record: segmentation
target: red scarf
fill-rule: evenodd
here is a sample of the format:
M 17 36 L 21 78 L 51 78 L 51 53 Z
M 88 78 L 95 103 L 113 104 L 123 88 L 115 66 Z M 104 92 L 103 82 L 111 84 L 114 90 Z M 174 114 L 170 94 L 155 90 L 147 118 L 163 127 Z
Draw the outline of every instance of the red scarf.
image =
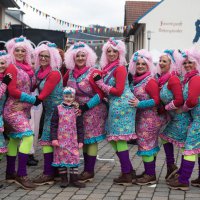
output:
M 43 80 L 50 72 L 52 70 L 51 66 L 47 66 L 45 69 L 41 68 L 40 69 L 37 75 L 37 77 L 39 80 Z
M 193 70 L 185 74 L 183 84 L 184 85 L 194 76 L 198 74 L 199 74 L 198 70 Z
M 114 61 L 115 62 L 110 63 L 104 67 L 104 69 L 102 71 L 103 74 L 108 74 L 106 73 L 114 68 L 114 67 L 119 65 L 119 60 L 118 59 Z
M 75 65 L 75 69 L 73 71 L 73 77 L 76 79 L 86 72 L 86 71 L 90 68 L 86 66 L 80 69 L 76 66 Z
M 31 66 L 26 63 L 21 63 L 17 61 L 16 62 L 16 66 L 18 66 L 28 74 L 31 79 L 34 75 L 34 72 Z
M 171 76 L 172 76 L 170 72 L 166 72 L 168 73 L 161 74 L 161 75 L 158 79 L 158 84 L 160 88 L 168 81 Z
M 148 72 L 147 72 L 141 75 L 139 75 L 135 74 L 133 77 L 133 81 L 134 85 L 138 84 L 140 82 L 152 73 Z
M 2 81 L 4 76 L 4 72 L 2 73 L 0 73 L 0 81 Z

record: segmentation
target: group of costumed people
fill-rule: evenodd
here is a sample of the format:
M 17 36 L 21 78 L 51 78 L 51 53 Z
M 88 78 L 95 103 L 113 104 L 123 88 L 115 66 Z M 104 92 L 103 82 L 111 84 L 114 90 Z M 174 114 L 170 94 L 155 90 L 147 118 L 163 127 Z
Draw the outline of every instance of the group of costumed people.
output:
M 200 124 L 199 120 L 200 110 L 199 98 L 200 94 L 200 52 L 195 48 L 182 51 L 178 50 L 166 50 L 161 54 L 158 65 L 154 66 L 151 54 L 145 49 L 139 50 L 132 55 L 127 70 L 125 57 L 126 51 L 124 42 L 111 37 L 103 46 L 100 61 L 100 69 L 95 68 L 97 55 L 87 44 L 80 42 L 74 44 L 61 56 L 55 44 L 51 43 L 45 44 L 33 49 L 29 40 L 22 36 L 8 41 L 5 46 L 7 50 L 0 51 L 0 77 L 1 81 L 0 90 L 1 103 L 0 108 L 0 150 L 1 156 L 6 153 L 7 162 L 6 171 L 6 182 L 15 183 L 26 189 L 34 189 L 38 185 L 53 184 L 58 173 L 61 179 L 60 185 L 63 189 L 69 185 L 80 188 L 86 187 L 85 183 L 91 181 L 95 178 L 95 166 L 98 150 L 98 143 L 106 139 L 110 143 L 120 161 L 121 171 L 118 177 L 113 180 L 114 184 L 128 186 L 133 184 L 144 185 L 156 183 L 156 157 L 160 149 L 159 138 L 161 139 L 166 157 L 167 172 L 164 179 L 171 189 L 189 190 L 189 180 L 192 174 L 196 159 L 198 155 L 199 173 L 197 179 L 191 181 L 192 186 L 200 186 Z M 27 163 L 34 139 L 34 131 L 30 124 L 30 113 L 31 107 L 43 104 L 42 131 L 39 143 L 42 147 L 44 162 L 43 174 L 31 180 L 27 175 Z M 141 157 L 144 164 L 144 172 L 138 176 L 130 158 L 127 142 L 136 138 L 138 147 L 137 155 Z M 181 149 L 182 159 L 179 167 L 175 165 L 174 146 Z M 78 170 L 80 163 L 80 148 L 83 152 L 84 162 L 83 170 L 79 175 Z M 59 69 L 63 63 L 63 58 L 67 71 L 62 68 L 62 75 Z M 7 145 L 3 136 L 3 132 L 10 138 Z M 16 158 L 18 158 L 18 166 L 16 170 L 15 166 Z M 33 93 L 36 89 L 39 91 L 38 96 Z

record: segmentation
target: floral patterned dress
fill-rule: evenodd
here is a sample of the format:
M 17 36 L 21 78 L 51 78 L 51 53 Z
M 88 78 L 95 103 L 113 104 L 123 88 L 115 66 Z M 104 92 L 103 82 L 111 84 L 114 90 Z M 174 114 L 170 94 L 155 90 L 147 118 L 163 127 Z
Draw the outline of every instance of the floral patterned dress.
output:
M 43 130 L 41 138 L 39 142 L 39 144 L 43 146 L 47 145 L 51 145 L 51 137 L 50 130 L 51 120 L 55 107 L 61 103 L 63 98 L 62 96 L 63 88 L 63 84 L 62 77 L 60 81 L 51 93 L 43 102 L 44 120 Z M 39 87 L 39 92 L 41 92 L 43 90 L 46 80 L 48 76 L 47 76 L 40 82 Z M 60 75 L 61 77 L 61 74 Z
M 152 107 L 141 109 L 138 108 L 136 114 L 136 130 L 137 138 L 138 150 L 137 154 L 140 156 L 151 156 L 157 153 L 160 149 L 158 145 L 158 138 L 159 132 L 161 128 L 164 123 L 164 120 L 158 115 L 156 106 L 155 106 L 153 107 Z M 137 84 L 133 86 L 133 93 L 139 101 L 142 101 L 151 99 L 151 97 L 146 93 L 145 88 L 148 83 L 152 78 L 151 76 L 147 76 L 146 78 L 141 81 Z
M 190 111 L 192 118 L 192 122 L 191 122 L 187 132 L 187 138 L 185 142 L 184 156 L 185 155 L 190 155 L 199 154 L 200 152 L 200 98 L 199 96 L 199 100 L 197 105 Z M 185 101 L 188 97 L 188 83 L 186 83 L 184 87 L 183 92 L 184 99 Z
M 100 103 L 100 104 L 90 109 L 83 114 L 83 125 L 82 130 L 78 130 L 78 132 L 83 131 L 84 135 L 84 144 L 90 144 L 102 141 L 106 138 L 105 127 L 105 123 L 107 116 L 107 109 L 105 104 L 104 103 Z M 76 91 L 76 101 L 81 105 L 83 105 L 89 101 L 96 94 L 91 86 L 90 82 L 89 80 L 92 73 L 95 69 L 94 68 L 90 68 L 83 74 L 76 79 L 73 75 L 73 71 L 72 70 L 69 74 L 69 78 L 67 84 L 67 86 L 74 88 Z
M 52 166 L 57 167 L 78 167 L 79 165 L 80 158 L 78 145 L 77 136 L 76 118 L 75 109 L 76 108 L 72 107 L 66 106 L 62 104 L 57 107 L 58 109 L 58 116 L 59 120 L 58 121 L 57 138 L 59 145 L 59 147 L 54 147 L 54 159 L 52 165 Z
M 127 141 L 131 139 L 135 139 L 137 137 L 135 131 L 135 120 L 136 110 L 135 108 L 130 106 L 128 101 L 134 97 L 134 96 L 129 87 L 128 78 L 126 78 L 125 87 L 123 92 L 121 96 L 120 97 L 109 94 L 108 96 L 109 106 L 109 110 L 107 122 L 106 126 L 107 136 L 107 140 L 110 141 L 126 140 Z M 115 67 L 107 73 L 104 78 L 104 83 L 107 85 L 111 86 L 115 86 L 116 83 L 113 75 L 114 71 L 117 67 Z
M 3 108 L 6 98 L 6 94 L 5 94 L 7 86 L 4 84 L 0 83 L 1 87 L 0 85 L 0 154 L 2 153 L 6 153 L 7 151 L 7 149 L 5 139 L 3 134 L 4 128 L 4 124 L 3 117 L 2 112 L 3 114 Z
M 29 122 L 30 114 L 30 110 L 32 106 L 31 104 L 27 103 L 19 102 L 19 99 L 13 98 L 12 96 L 8 96 L 8 97 L 5 104 L 3 115 L 4 119 L 7 123 L 9 127 L 9 137 L 14 138 L 20 138 L 20 139 L 24 136 L 28 136 L 33 135 L 33 132 L 30 126 Z M 35 76 L 31 79 L 28 74 L 23 70 L 19 67 L 17 67 L 17 89 L 28 94 L 31 94 L 31 89 L 34 84 L 35 84 Z M 16 102 L 22 105 L 24 109 L 22 110 L 13 112 L 12 107 L 12 105 Z
M 187 130 L 191 122 L 191 117 L 189 112 L 178 114 L 174 111 L 176 110 L 172 110 L 167 112 L 169 113 L 171 119 L 163 131 L 160 135 L 161 138 L 179 147 L 184 147 L 185 142 L 187 135 Z M 174 98 L 172 92 L 167 88 L 167 84 L 169 83 L 165 83 L 160 92 L 160 97 L 162 101 L 164 104 L 165 105 L 171 102 Z

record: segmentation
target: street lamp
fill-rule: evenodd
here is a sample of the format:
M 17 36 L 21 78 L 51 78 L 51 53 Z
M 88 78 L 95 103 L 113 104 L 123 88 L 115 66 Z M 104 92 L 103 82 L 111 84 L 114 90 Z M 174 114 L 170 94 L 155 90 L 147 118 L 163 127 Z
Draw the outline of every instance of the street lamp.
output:
M 150 45 L 151 35 L 151 31 L 147 31 L 147 35 L 148 45 L 148 51 L 150 51 Z

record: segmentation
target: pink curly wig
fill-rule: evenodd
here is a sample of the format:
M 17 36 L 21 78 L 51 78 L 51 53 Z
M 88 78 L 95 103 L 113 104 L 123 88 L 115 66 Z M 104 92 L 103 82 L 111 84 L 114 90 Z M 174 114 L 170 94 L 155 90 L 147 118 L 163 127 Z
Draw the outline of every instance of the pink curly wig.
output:
M 12 60 L 11 59 L 10 53 L 9 55 L 5 50 L 1 50 L 3 51 L 0 51 L 0 60 L 5 60 L 6 62 L 7 68 L 8 66 L 9 65 L 10 65 Z
M 126 50 L 125 43 L 123 41 L 119 40 L 115 40 L 115 38 L 111 38 L 107 41 L 108 42 L 104 44 L 102 50 L 102 54 L 100 60 L 100 65 L 102 69 L 107 65 L 108 65 L 108 61 L 106 53 L 109 47 L 110 49 L 110 47 L 118 51 L 119 53 L 119 64 L 121 65 L 125 65 L 127 64 L 125 56 L 126 54 Z
M 31 65 L 31 55 L 33 51 L 33 48 L 29 39 L 28 41 L 25 37 L 21 36 L 17 38 L 14 38 L 8 41 L 5 45 L 8 52 L 11 56 L 11 61 L 14 65 L 16 62 L 13 52 L 14 53 L 15 48 L 21 47 L 25 49 L 26 50 L 26 54 L 24 62 L 30 65 Z
M 167 50 L 169 49 L 165 50 L 160 56 L 159 59 L 163 56 L 167 56 L 170 61 L 170 70 L 169 70 L 170 72 L 174 72 L 179 75 L 181 74 L 181 63 L 183 59 L 182 59 L 180 54 L 178 50 Z M 161 74 L 160 67 L 159 68 L 159 64 L 158 62 L 157 69 L 157 73 L 160 74 Z
M 89 67 L 94 67 L 95 63 L 96 63 L 97 57 L 96 53 L 94 52 L 92 48 L 91 48 L 86 44 L 82 42 L 78 42 L 70 46 L 70 48 L 66 51 L 65 56 L 65 64 L 67 69 L 72 69 L 72 71 L 75 67 L 75 59 L 76 55 L 80 52 L 83 52 L 86 56 L 86 66 Z
M 129 69 L 128 67 L 129 72 L 133 75 L 135 75 L 136 71 L 136 64 L 139 58 L 143 59 L 147 65 L 152 75 L 154 75 L 155 71 L 155 67 L 153 63 L 152 55 L 147 50 L 143 49 L 142 49 L 140 50 L 139 50 L 133 54 L 130 60 L 129 65 Z
M 183 59 L 181 64 L 183 65 L 183 62 L 188 59 L 190 61 L 195 63 L 196 68 L 199 72 L 200 74 L 200 51 L 198 47 L 197 46 L 193 46 L 192 48 L 184 50 L 185 51 L 180 51 L 181 55 L 182 55 Z M 182 74 L 184 75 L 186 72 L 183 66 L 182 67 Z
M 35 61 L 35 65 L 36 71 L 40 66 L 39 54 L 43 51 L 48 51 L 50 55 L 50 65 L 52 69 L 58 69 L 60 68 L 62 64 L 62 60 L 58 50 L 56 47 L 57 46 L 53 43 L 49 43 L 47 44 L 43 44 L 36 48 L 34 52 Z

